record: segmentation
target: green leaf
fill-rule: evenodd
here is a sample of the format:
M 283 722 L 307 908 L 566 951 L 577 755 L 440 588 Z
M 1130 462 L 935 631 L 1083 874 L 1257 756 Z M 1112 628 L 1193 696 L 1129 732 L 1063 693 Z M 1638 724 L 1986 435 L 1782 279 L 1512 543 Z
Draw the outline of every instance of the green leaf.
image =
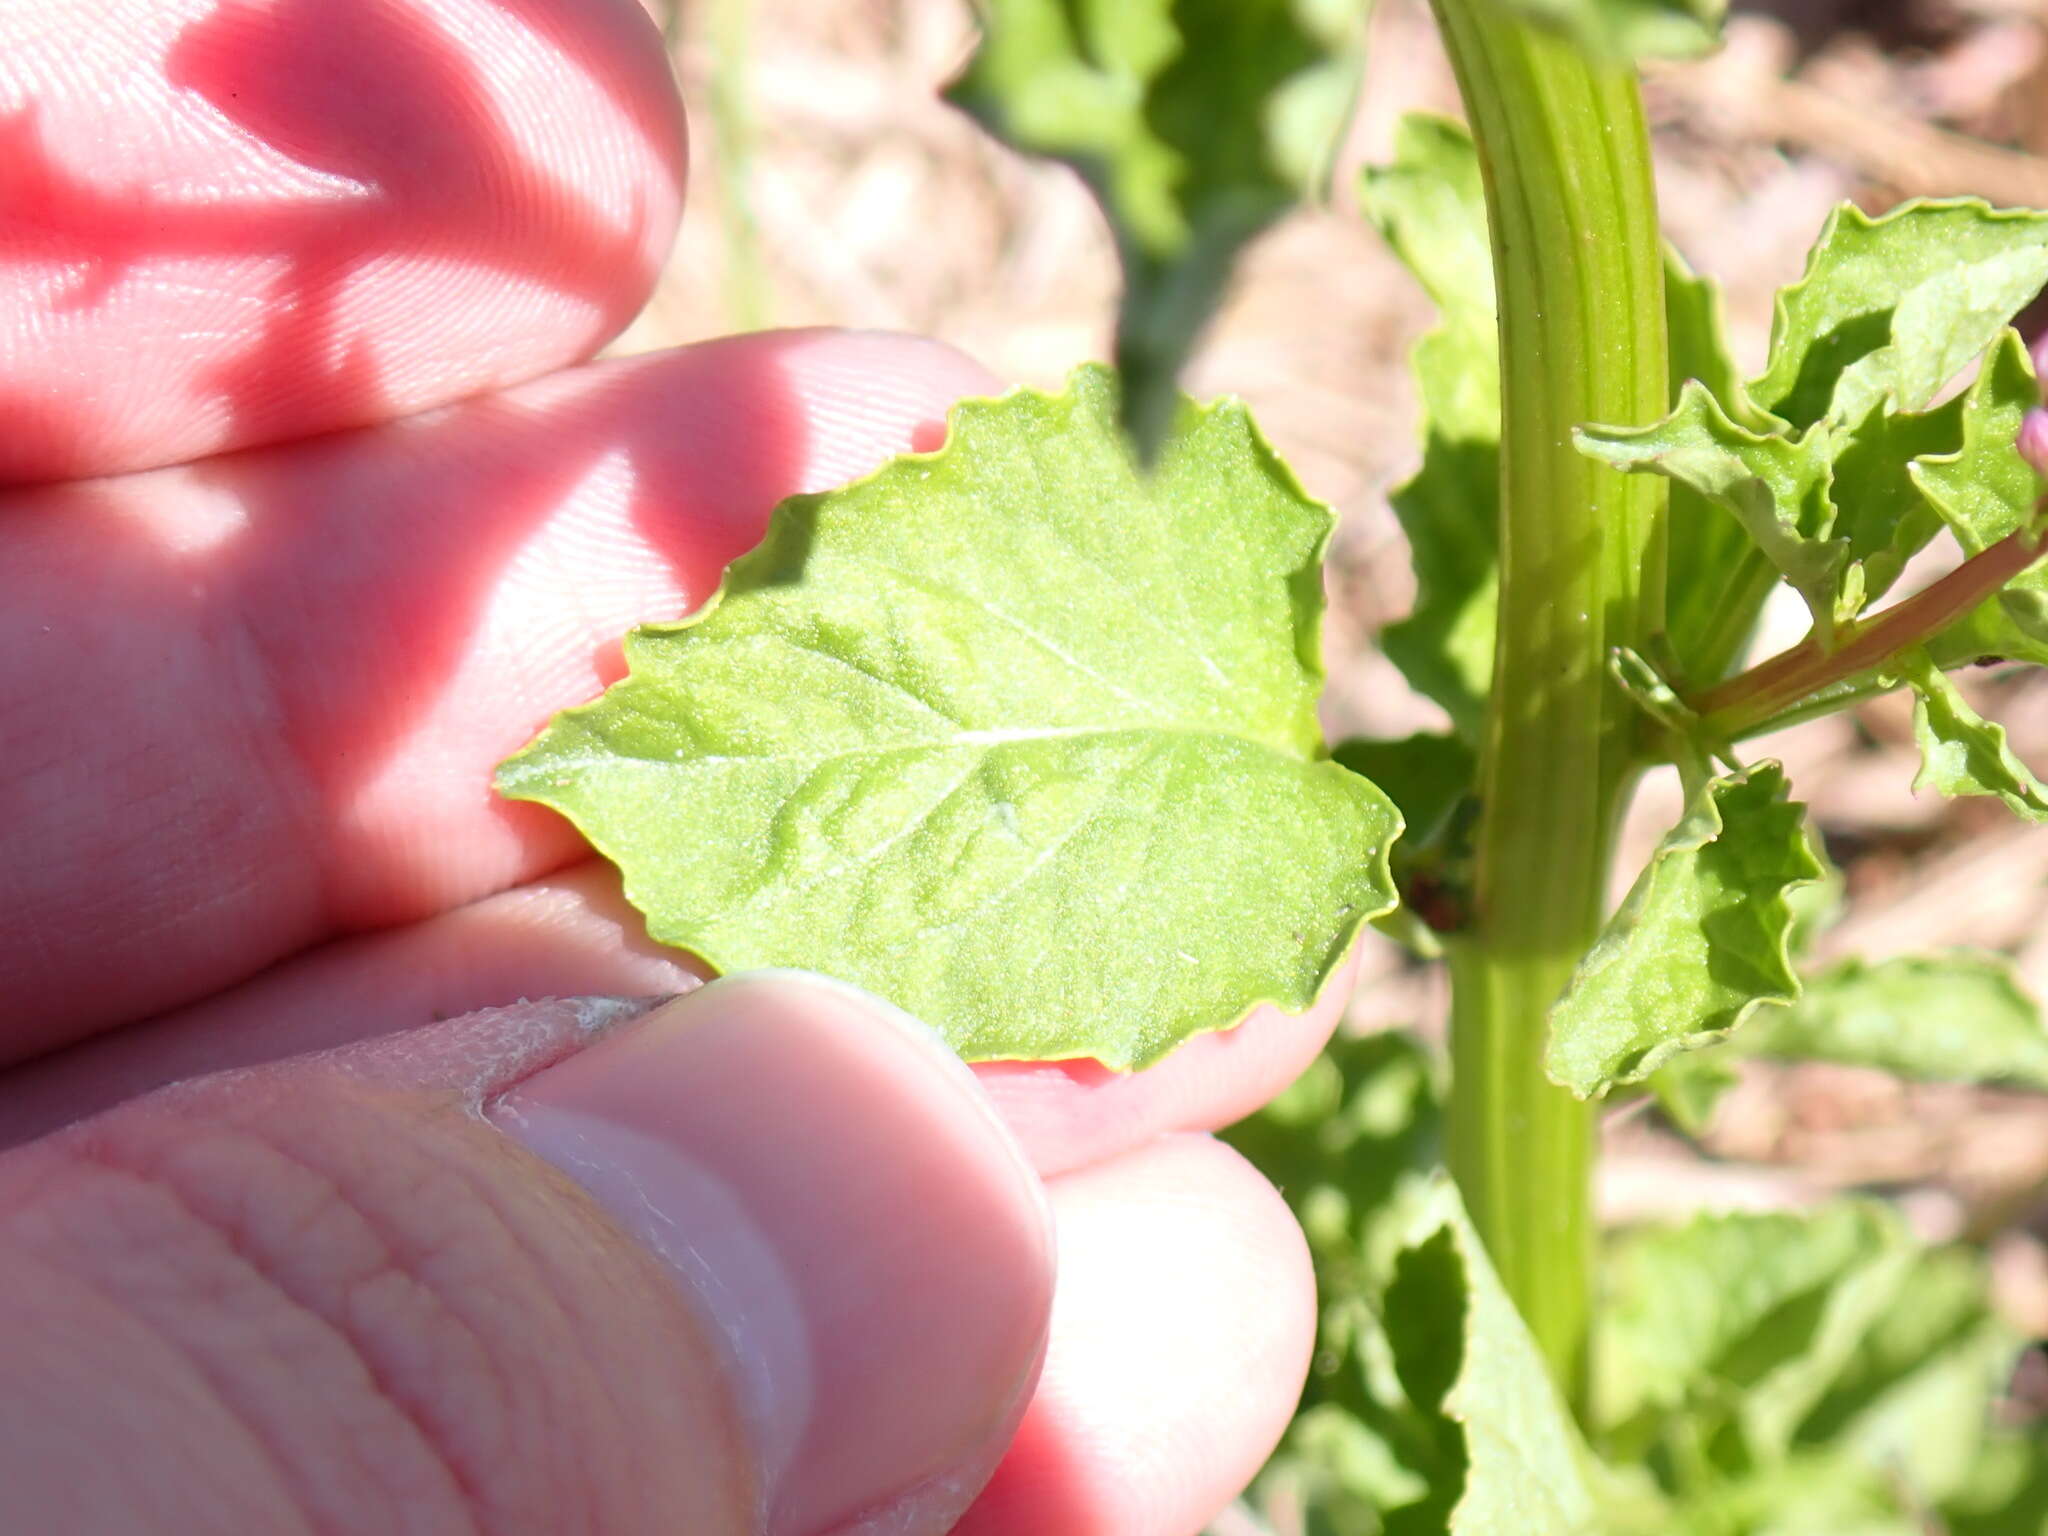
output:
M 1699 382 L 1687 383 L 1671 416 L 1647 428 L 1584 427 L 1574 435 L 1582 452 L 1622 470 L 1661 473 L 1730 511 L 1785 580 L 1799 591 L 1824 629 L 1839 615 L 1841 582 L 1848 552 L 1846 540 L 1826 541 L 1834 516 L 1828 494 L 1832 469 L 1828 443 L 1822 436 L 1796 443 L 1785 436 L 1755 433 L 1733 421 L 1719 401 Z
M 2025 343 L 2016 331 L 2006 330 L 1968 393 L 1962 398 L 1960 447 L 1948 456 L 1921 459 L 1912 466 L 1913 479 L 1954 533 L 1966 555 L 1975 555 L 2034 522 L 2044 488 L 2040 478 L 2015 447 L 2022 419 L 2041 402 L 2040 387 Z M 1992 603 L 1998 612 L 1985 618 L 1984 629 L 1995 636 L 2007 625 L 2023 637 L 2022 646 L 2034 651 L 2027 659 L 2048 660 L 2048 569 L 2037 566 L 2009 583 Z
M 1804 1214 L 1726 1214 L 1626 1234 L 1615 1241 L 1596 1351 L 1595 1419 L 1606 1451 L 1662 1468 L 1677 1502 L 1656 1528 L 1688 1532 L 1837 1536 L 1844 1532 L 1915 1532 L 1930 1509 L 1972 1488 L 1997 1441 L 1991 1412 L 2016 1344 L 1991 1311 L 1983 1260 L 1965 1248 L 1921 1248 L 1891 1212 L 1870 1204 L 1840 1204 Z
M 1831 217 L 1811 255 L 1804 279 L 1778 294 L 1769 368 L 1750 387 L 1755 400 L 1799 431 L 1821 421 L 1852 427 L 1879 405 L 1906 412 L 1924 410 L 1946 383 L 1987 349 L 2012 317 L 2048 282 L 2048 215 L 2027 210 L 1998 210 L 1979 199 L 1910 202 L 1875 220 L 1846 204 Z
M 1504 1294 L 1446 1176 L 1434 1170 L 1443 1132 L 1433 1063 L 1412 1036 L 1390 1033 L 1334 1041 L 1326 1057 L 1269 1108 L 1224 1134 L 1282 1189 L 1309 1236 L 1325 1311 L 1303 1410 L 1261 1482 L 1261 1499 L 1307 1500 L 1326 1531 L 1498 1536 L 1538 1531 L 1566 1536 L 1594 1528 L 1587 1453 L 1523 1322 Z
M 1824 874 L 1803 833 L 1804 806 L 1790 800 L 1782 768 L 1763 762 L 1740 774 L 1712 780 L 1698 791 L 1684 818 L 1665 838 L 1553 1009 L 1545 1066 L 1552 1079 L 1585 1098 L 1647 1077 L 1673 1055 L 1721 1040 L 1762 1004 L 1789 1002 L 1800 994 L 1787 949 L 1793 919 L 1786 892 Z
M 1971 388 L 1957 402 L 1960 408 L 1958 446 L 1946 455 L 1924 457 L 1911 466 L 1912 478 L 1954 533 L 1966 554 L 1975 555 L 2031 522 L 2044 489 L 2041 480 L 2016 447 L 2022 420 L 2041 400 L 2040 388 L 2025 342 L 2016 331 L 2006 329 L 1992 349 Z
M 1410 358 L 1423 404 L 1424 456 L 1420 471 L 1389 498 L 1411 546 L 1418 593 L 1411 616 L 1383 630 L 1380 646 L 1416 689 L 1442 706 L 1467 740 L 1477 741 L 1491 676 L 1497 598 L 1500 393 L 1492 268 L 1482 182 L 1476 151 L 1464 126 L 1443 119 L 1411 114 L 1400 122 L 1393 164 L 1365 169 L 1360 186 L 1361 208 L 1438 305 L 1443 322 L 1419 341 Z
M 993 133 L 1020 150 L 1065 161 L 1080 174 L 1105 210 L 1117 242 L 1125 277 L 1115 353 L 1128 392 L 1125 418 L 1148 462 L 1175 418 L 1175 377 L 1220 296 L 1238 250 L 1302 197 L 1320 189 L 1352 102 L 1356 75 L 1355 16 L 1344 8 L 1298 0 L 981 0 L 983 44 L 948 96 Z
M 1726 0 L 1499 0 L 1503 8 L 1532 22 L 1559 31 L 1587 53 L 1604 60 L 1694 57 L 1712 51 L 1719 43 Z
M 1822 1338 L 1829 1295 L 1844 1276 L 1868 1266 L 1900 1245 L 1895 1222 L 1877 1206 L 1838 1203 L 1810 1214 L 1768 1213 L 1708 1214 L 1679 1225 L 1642 1227 L 1618 1237 L 1611 1252 L 1595 1350 L 1594 1420 L 1607 1433 L 1623 1432 L 1649 1412 L 1687 1408 L 1697 1415 L 1714 1406 L 1739 1414 L 1770 1376 L 1808 1357 Z
M 1669 500 L 1666 617 L 1668 644 L 1682 681 L 1692 688 L 1706 687 L 1726 676 L 1746 648 L 1764 604 L 1778 579 L 1775 569 L 1738 520 L 1727 515 L 1698 490 L 1674 480 Z M 1666 306 L 1670 338 L 1671 400 L 1679 400 L 1687 383 L 1695 380 L 1730 412 L 1731 419 L 1757 430 L 1771 424 L 1749 406 L 1726 337 L 1718 285 L 1694 272 L 1676 250 L 1667 246 L 1665 265 Z
M 1521 1318 L 1497 1278 L 1447 1176 L 1439 1176 L 1397 1262 L 1385 1295 L 1382 1320 L 1400 1385 L 1413 1413 L 1439 1430 L 1444 1463 L 1428 1469 L 1429 1498 L 1393 1513 L 1388 1532 L 1443 1531 L 1449 1536 L 1522 1536 L 1535 1531 L 1565 1536 L 1596 1529 L 1595 1502 L 1589 1483 L 1589 1455 Z
M 1962 440 L 1964 406 L 1960 396 L 1937 409 L 1915 415 L 1874 411 L 1853 429 L 1845 429 L 1831 444 L 1834 453 L 1830 499 L 1837 511 L 1833 532 L 1847 542 L 1850 557 L 1863 574 L 1858 589 L 1867 604 L 1889 589 L 1907 564 L 1940 530 L 1941 518 L 1915 477 L 1917 463 L 1953 452 Z
M 1905 957 L 1872 964 L 1852 958 L 1805 982 L 1802 998 L 1790 1007 L 1765 1011 L 1738 1039 L 1743 1054 L 1788 1059 L 1806 1059 L 1873 1067 L 1917 1081 L 2010 1083 L 2048 1092 L 2048 1033 L 2037 1005 L 2003 957 L 1968 951 L 1934 956 Z
M 957 406 L 944 449 L 899 459 L 851 487 L 783 502 L 761 547 L 733 565 L 717 597 L 689 621 L 640 629 L 625 642 L 630 675 L 594 704 L 566 712 L 498 774 L 503 792 L 559 809 L 618 865 L 655 938 L 694 951 L 722 971 L 795 965 L 864 986 L 919 1015 L 971 1059 L 1096 1057 L 1117 1068 L 1147 1064 L 1193 1033 L 1228 1027 L 1258 1003 L 1305 1008 L 1365 921 L 1392 905 L 1387 859 L 1399 817 L 1377 789 L 1322 756 L 1316 715 L 1322 554 L 1332 517 L 1298 488 L 1237 403 L 1184 408 L 1152 477 L 1134 469 L 1117 428 L 1114 378 L 1089 367 L 1056 397 L 1028 391 Z
M 1390 1292 L 1386 1319 L 1390 1334 L 1398 1336 L 1414 1323 L 1414 1314 L 1463 1304 L 1459 1369 L 1441 1400 L 1441 1412 L 1463 1431 L 1467 1466 L 1464 1489 L 1450 1517 L 1449 1536 L 1519 1536 L 1534 1530 L 1564 1534 L 1593 1528 L 1595 1511 L 1587 1480 L 1587 1453 L 1534 1342 L 1495 1274 L 1447 1176 L 1438 1180 L 1436 1207 L 1418 1225 L 1418 1234 L 1439 1222 L 1429 1236 L 1410 1243 L 1414 1284 L 1398 1293 L 1406 1311 L 1395 1308 L 1401 1274 Z M 1433 1265 L 1423 1257 L 1434 1247 L 1441 1256 Z M 1435 1286 L 1433 1269 L 1452 1284 Z
M 1974 713 L 1952 681 L 1923 651 L 1901 658 L 1903 675 L 1915 692 L 1914 728 L 1923 763 L 1914 783 L 1915 790 L 1931 788 L 1945 796 L 1996 795 L 2018 816 L 2033 822 L 2048 821 L 2048 791 L 2009 748 L 2004 728 Z
M 1732 511 L 1768 561 L 1806 600 L 1823 641 L 1885 591 L 1941 527 L 1940 496 L 2012 501 L 2024 470 L 2006 423 L 2030 370 L 2016 339 L 2006 340 L 1971 397 L 1929 409 L 1944 385 L 2002 335 L 2007 319 L 2048 281 L 2048 215 L 1963 201 L 1910 204 L 1876 221 L 1847 206 L 1830 218 L 1801 282 L 1780 292 L 1769 368 L 1746 388 L 1737 386 L 1719 340 L 1712 295 L 1677 264 L 1667 274 L 1675 365 L 1690 376 L 1672 416 L 1649 428 L 1588 427 L 1579 434 L 1580 449 L 1619 468 L 1655 471 Z M 1672 505 L 1670 645 L 1681 675 L 1695 687 L 1721 679 L 1768 592 L 1757 564 L 1681 495 Z M 2012 635 L 2048 630 L 2048 600 L 2024 588 L 1997 613 L 1980 614 L 1936 642 L 1944 665 L 1982 655 L 2048 655 L 2048 643 Z

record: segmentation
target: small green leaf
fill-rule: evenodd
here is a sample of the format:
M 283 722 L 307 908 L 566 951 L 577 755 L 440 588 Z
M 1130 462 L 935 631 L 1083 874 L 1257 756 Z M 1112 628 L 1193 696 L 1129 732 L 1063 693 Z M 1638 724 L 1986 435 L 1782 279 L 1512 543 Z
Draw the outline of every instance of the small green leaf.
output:
M 1978 199 L 1910 202 L 1875 220 L 1847 204 L 1834 213 L 1813 250 L 1804 279 L 1778 294 L 1769 368 L 1750 387 L 1754 399 L 1800 432 L 1820 421 L 1852 427 L 1880 403 L 1906 413 L 1925 409 L 1947 382 L 1986 350 L 2014 315 L 2048 282 L 2048 213 L 1996 209 Z
M 993 133 L 1020 150 L 1061 160 L 1079 172 L 1104 209 L 1117 241 L 1125 278 L 1115 354 L 1128 391 L 1124 416 L 1148 462 L 1175 418 L 1176 375 L 1223 291 L 1238 250 L 1301 198 L 1320 189 L 1351 105 L 1357 68 L 1353 18 L 1341 8 L 1298 0 L 982 0 L 983 45 L 948 96 Z
M 1422 467 L 1389 500 L 1411 547 L 1418 592 L 1411 616 L 1382 631 L 1380 646 L 1416 689 L 1442 706 L 1467 740 L 1477 741 L 1492 669 L 1497 590 L 1500 399 L 1494 286 L 1480 166 L 1469 135 L 1461 124 L 1413 114 L 1399 124 L 1394 163 L 1365 170 L 1360 185 L 1361 208 L 1438 305 L 1443 322 L 1417 343 L 1411 361 L 1422 398 L 1425 446 Z
M 1900 958 L 1872 964 L 1854 958 L 1806 981 L 1802 998 L 1789 1007 L 1764 1011 L 1736 1041 L 1742 1054 L 1787 1059 L 1806 1059 L 1877 1068 L 1912 1080 L 2015 1084 L 2048 1092 L 2048 1033 L 2037 1004 L 2004 958 L 1975 951 Z
M 2032 822 L 2048 821 L 2048 791 L 2009 748 L 2004 728 L 1975 714 L 1949 677 L 1938 669 L 1924 651 L 1902 658 L 1903 675 L 1915 692 L 1914 732 L 1922 754 L 1922 766 L 1914 782 L 1915 790 L 1932 788 L 1944 796 L 1997 795 L 2016 814 Z
M 1585 1098 L 1648 1076 L 1671 1056 L 1720 1040 L 1762 1004 L 1789 1002 L 1800 994 L 1787 949 L 1793 919 L 1785 892 L 1824 874 L 1803 832 L 1804 806 L 1789 800 L 1785 776 L 1777 763 L 1764 763 L 1703 785 L 1684 818 L 1666 837 L 1553 1009 L 1545 1067 L 1552 1079 Z
M 1912 466 L 1914 480 L 1956 536 L 1966 555 L 1975 555 L 2034 522 L 2044 488 L 2040 478 L 2015 447 L 2023 418 L 2040 403 L 2040 388 L 2025 344 L 2016 331 L 2006 330 L 1962 403 L 1960 448 L 1948 456 L 1920 460 Z M 2038 652 L 2024 659 L 2048 660 L 2048 569 L 2038 566 L 2012 581 L 1993 601 L 2000 613 L 1986 616 L 1985 628 L 1994 634 L 2007 624 Z
M 1758 434 L 1738 425 L 1702 384 L 1686 384 L 1675 411 L 1663 421 L 1647 428 L 1584 427 L 1575 434 L 1580 450 L 1621 470 L 1661 472 L 1732 513 L 1785 580 L 1798 589 L 1824 630 L 1836 620 L 1848 546 L 1845 540 L 1826 541 L 1834 516 L 1828 499 L 1832 460 L 1824 438 L 1795 442 L 1785 436 Z
M 923 1017 L 972 1059 L 1096 1057 L 1119 1069 L 1151 1062 L 1190 1034 L 1229 1026 L 1260 1002 L 1305 1008 L 1364 922 L 1392 905 L 1387 859 L 1399 816 L 1374 787 L 1321 755 L 1317 719 L 1320 562 L 1331 514 L 1305 496 L 1236 403 L 1184 408 L 1152 477 L 1135 470 L 1117 428 L 1114 378 L 1091 367 L 1057 397 L 1028 391 L 957 406 L 944 449 L 899 459 L 851 487 L 783 502 L 762 546 L 733 565 L 717 597 L 689 621 L 639 629 L 625 643 L 630 675 L 595 704 L 566 712 L 498 774 L 502 792 L 561 810 L 616 864 L 656 938 L 694 951 L 722 971 L 795 965 L 862 985 Z
M 1619 61 L 1646 58 L 1686 58 L 1709 53 L 1718 46 L 1727 0 L 1497 0 L 1503 8 L 1534 23 L 1560 32 L 1597 59 Z
M 1923 457 L 1911 467 L 1912 477 L 1953 531 L 1966 554 L 1974 555 L 2031 522 L 2044 489 L 2041 480 L 2016 449 L 2021 422 L 2041 401 L 2040 389 L 2025 342 L 2015 330 L 2004 331 L 1968 392 L 1960 398 L 1958 446 L 1947 455 Z
M 1860 424 L 1835 438 L 1830 499 L 1837 511 L 1833 532 L 1848 543 L 1850 556 L 1862 573 L 1861 591 L 1866 604 L 1887 592 L 1907 564 L 1940 530 L 1941 518 L 1915 476 L 1916 463 L 1951 453 L 1962 443 L 1964 401 L 1959 397 L 1934 410 L 1918 414 L 1871 412 Z

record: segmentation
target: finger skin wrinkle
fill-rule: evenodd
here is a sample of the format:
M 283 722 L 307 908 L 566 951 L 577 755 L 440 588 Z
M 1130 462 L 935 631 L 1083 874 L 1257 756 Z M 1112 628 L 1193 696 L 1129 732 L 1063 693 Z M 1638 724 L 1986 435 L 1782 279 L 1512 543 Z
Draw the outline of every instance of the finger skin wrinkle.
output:
M 298 1066 L 189 1084 L 44 1143 L 122 1195 L 95 1224 L 47 1194 L 34 1201 L 49 1252 L 99 1279 L 121 1302 L 212 1367 L 243 1418 L 268 1429 L 314 1530 L 634 1535 L 677 1528 L 718 1536 L 743 1529 L 735 1512 L 752 1509 L 751 1462 L 736 1444 L 712 1466 L 680 1469 L 649 1422 L 715 1447 L 737 1432 L 723 1373 L 673 1281 L 551 1170 L 523 1157 L 455 1095 L 428 1099 Z
M 231 1412 L 181 1347 L 67 1267 L 47 1263 L 23 1246 L 0 1218 L 0 1475 L 9 1525 L 42 1536 L 119 1536 L 166 1531 L 262 1532 L 276 1536 L 312 1536 L 265 1442 Z M 183 1477 L 164 1477 L 166 1456 L 179 1459 Z
M 252 1261 L 240 1235 L 202 1216 L 179 1189 L 179 1175 L 123 1164 L 135 1150 L 80 1140 L 67 1167 L 47 1181 L 41 1198 L 13 1213 L 7 1227 L 18 1243 L 77 1284 L 97 1288 L 118 1312 L 179 1365 L 172 1388 L 211 1399 L 217 1420 L 231 1424 L 261 1455 L 300 1529 L 321 1533 L 381 1529 L 402 1533 L 474 1530 L 458 1481 L 434 1453 L 418 1424 L 383 1390 L 342 1330 L 292 1299 Z M 271 1178 L 268 1156 L 244 1144 L 216 1149 L 251 1161 L 239 1177 Z M 176 1440 L 135 1453 L 146 1462 L 186 1449 Z

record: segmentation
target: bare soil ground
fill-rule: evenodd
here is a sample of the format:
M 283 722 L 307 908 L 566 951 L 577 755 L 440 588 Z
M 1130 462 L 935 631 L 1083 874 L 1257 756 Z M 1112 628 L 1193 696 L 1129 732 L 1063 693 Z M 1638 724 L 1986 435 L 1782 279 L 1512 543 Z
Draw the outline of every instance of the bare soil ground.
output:
M 750 323 L 847 325 L 914 331 L 947 340 L 1017 382 L 1054 384 L 1076 360 L 1104 354 L 1117 279 L 1111 248 L 1090 200 L 1069 173 L 1012 157 L 936 98 L 973 42 L 966 0 L 752 0 L 740 51 L 718 36 L 720 0 L 707 0 L 678 31 L 675 56 L 692 106 L 693 192 L 684 232 L 660 291 L 620 347 L 629 351 L 722 333 Z M 2048 0 L 1739 0 L 1723 53 L 1706 63 L 1654 69 L 1648 83 L 1667 227 L 1691 260 L 1725 284 L 1738 351 L 1760 364 L 1776 287 L 1794 278 L 1829 207 L 1848 198 L 1875 212 L 1909 196 L 1966 193 L 2048 208 Z M 1432 322 L 1427 303 L 1354 212 L 1356 167 L 1388 153 L 1394 121 L 1406 110 L 1456 111 L 1456 97 L 1422 0 L 1381 0 L 1371 21 L 1364 102 L 1327 206 L 1294 216 L 1257 245 L 1192 374 L 1194 392 L 1241 394 L 1305 482 L 1343 517 L 1331 575 L 1332 729 L 1400 732 L 1431 723 L 1370 643 L 1412 598 L 1404 548 L 1384 498 L 1418 456 L 1406 345 Z M 1617 1220 L 1698 1205 L 1793 1206 L 1848 1187 L 1890 1191 L 1928 1235 L 1990 1238 L 2005 1304 L 2028 1329 L 2048 1336 L 2048 1099 L 1898 1082 L 1845 1068 L 1754 1069 L 1724 1107 L 1702 1154 L 1640 1114 L 1615 1117 L 1602 1197 Z M 1828 954 L 1884 955 L 1964 943 L 2005 948 L 2048 995 L 2048 831 L 2023 828 L 1994 803 L 1916 798 L 1909 712 L 1884 700 L 1859 714 L 1801 728 L 1768 745 L 1790 768 L 1851 884 L 1852 916 L 1827 938 Z M 1441 985 L 1377 944 L 1352 1017 L 1357 1028 L 1402 1021 L 1440 1028 Z M 2048 676 L 1975 678 L 1980 706 L 2008 722 L 2021 754 L 2048 764 Z M 1640 849 L 1674 816 L 1671 787 L 1653 782 L 1630 829 Z M 1782 614 L 1764 645 L 1798 639 L 1797 614 Z

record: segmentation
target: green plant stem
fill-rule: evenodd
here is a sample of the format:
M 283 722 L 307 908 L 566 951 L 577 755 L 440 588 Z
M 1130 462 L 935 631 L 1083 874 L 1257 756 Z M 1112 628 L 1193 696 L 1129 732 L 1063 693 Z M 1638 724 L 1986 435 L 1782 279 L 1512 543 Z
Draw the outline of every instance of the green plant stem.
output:
M 1633 71 L 1591 62 L 1558 39 L 1510 19 L 1491 0 L 1433 0 L 1478 146 L 1486 183 L 1498 296 L 1504 401 L 1499 630 L 1482 765 L 1475 928 L 1454 947 L 1449 1158 L 1471 1214 L 1507 1287 L 1569 1395 L 1581 1396 L 1594 1238 L 1590 1191 L 1594 1124 L 1591 1108 L 1549 1082 L 1542 1068 L 1549 1010 L 1602 923 L 1614 827 L 1634 773 L 1636 722 L 1605 666 L 1611 646 L 1641 644 L 1662 627 L 1665 488 L 1653 479 L 1620 475 L 1575 452 L 1571 429 L 1587 421 L 1654 422 L 1668 403 L 1663 283 L 1647 131 Z

